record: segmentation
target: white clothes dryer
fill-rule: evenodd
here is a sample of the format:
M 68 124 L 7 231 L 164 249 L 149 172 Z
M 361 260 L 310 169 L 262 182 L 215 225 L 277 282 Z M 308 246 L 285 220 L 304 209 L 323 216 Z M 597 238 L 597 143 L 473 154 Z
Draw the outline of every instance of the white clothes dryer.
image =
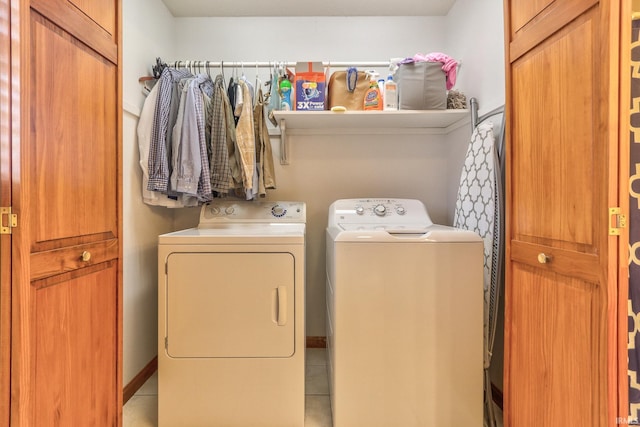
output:
M 483 242 L 475 233 L 433 224 L 423 204 L 419 200 L 399 199 L 348 199 L 335 201 L 330 207 L 326 237 L 327 282 L 326 287 L 328 364 L 333 427 L 443 427 L 466 426 L 481 427 L 483 423 Z
M 305 236 L 306 206 L 300 202 L 258 202 L 224 201 L 203 205 L 198 227 L 159 236 L 158 361 L 158 419 L 160 427 L 206 426 L 245 427 L 303 427 L 305 398 L 304 384 L 305 340 Z

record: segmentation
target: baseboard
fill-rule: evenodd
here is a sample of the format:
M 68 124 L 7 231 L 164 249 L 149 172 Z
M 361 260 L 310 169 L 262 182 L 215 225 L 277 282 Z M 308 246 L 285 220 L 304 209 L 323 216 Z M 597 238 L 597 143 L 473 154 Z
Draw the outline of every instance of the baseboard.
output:
M 156 356 L 123 388 L 123 404 L 127 402 L 157 370 L 158 361 Z M 326 337 L 322 336 L 308 336 L 306 339 L 306 348 L 326 348 Z
M 306 339 L 306 347 L 309 348 L 326 348 L 326 337 L 322 336 L 307 336 Z
M 502 410 L 503 410 L 503 393 L 492 381 L 491 386 L 493 402 Z
M 158 362 L 157 355 L 124 387 L 123 392 L 123 405 L 132 397 L 153 374 L 157 371 Z

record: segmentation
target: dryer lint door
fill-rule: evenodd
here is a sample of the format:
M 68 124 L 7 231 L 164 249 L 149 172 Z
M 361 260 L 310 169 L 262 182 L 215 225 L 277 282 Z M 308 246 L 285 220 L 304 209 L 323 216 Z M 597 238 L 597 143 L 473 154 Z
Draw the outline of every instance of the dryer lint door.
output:
M 167 309 L 166 335 L 168 356 L 176 358 L 287 357 L 294 354 L 294 305 L 295 297 L 294 256 L 289 253 L 217 253 L 171 253 L 167 259 Z

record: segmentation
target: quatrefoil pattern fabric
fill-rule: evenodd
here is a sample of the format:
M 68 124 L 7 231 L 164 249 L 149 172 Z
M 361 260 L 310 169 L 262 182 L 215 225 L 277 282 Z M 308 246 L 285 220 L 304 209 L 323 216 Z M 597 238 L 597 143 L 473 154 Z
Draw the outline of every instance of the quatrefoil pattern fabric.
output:
M 476 232 L 484 241 L 484 288 L 485 308 L 484 312 L 485 356 L 485 368 L 490 363 L 487 345 L 488 335 L 490 292 L 493 264 L 495 223 L 496 219 L 496 186 L 495 163 L 495 143 L 492 123 L 483 123 L 476 127 L 472 135 L 462 170 L 453 223 L 454 227 Z
M 629 211 L 630 216 L 629 225 L 629 289 L 628 312 L 628 367 L 629 389 L 629 422 L 637 422 L 640 418 L 640 276 L 640 21 L 633 21 L 632 32 L 631 57 L 631 109 L 630 122 L 631 126 L 630 143 L 630 171 L 629 186 L 630 202 Z
M 498 172 L 500 163 L 498 157 L 492 122 L 485 122 L 474 128 L 463 166 L 454 215 L 453 226 L 475 232 L 484 240 L 484 359 L 485 377 L 484 392 L 485 396 L 484 426 L 495 425 L 494 413 L 491 406 L 492 397 L 488 370 L 491 364 L 491 357 L 495 332 L 501 262 L 500 242 L 501 238 L 501 189 Z

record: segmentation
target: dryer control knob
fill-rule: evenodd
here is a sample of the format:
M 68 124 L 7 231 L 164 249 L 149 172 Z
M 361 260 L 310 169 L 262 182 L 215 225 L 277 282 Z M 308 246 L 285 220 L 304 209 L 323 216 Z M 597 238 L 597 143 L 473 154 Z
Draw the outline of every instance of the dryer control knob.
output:
M 276 205 L 272 207 L 272 214 L 276 217 L 281 217 L 285 215 L 286 213 L 286 209 L 283 207 L 279 205 Z
M 385 216 L 386 212 L 386 208 L 384 205 L 380 204 L 374 207 L 374 213 L 378 216 Z
M 396 209 L 396 213 L 399 215 L 404 215 L 406 213 L 406 209 L 404 207 L 400 206 L 399 205 Z
M 230 206 L 225 209 L 225 213 L 229 215 L 233 214 L 235 211 L 234 207 L 232 206 Z
M 358 215 L 363 215 L 365 210 L 364 209 L 362 206 L 358 206 L 358 208 L 357 206 L 355 210 L 357 214 Z

